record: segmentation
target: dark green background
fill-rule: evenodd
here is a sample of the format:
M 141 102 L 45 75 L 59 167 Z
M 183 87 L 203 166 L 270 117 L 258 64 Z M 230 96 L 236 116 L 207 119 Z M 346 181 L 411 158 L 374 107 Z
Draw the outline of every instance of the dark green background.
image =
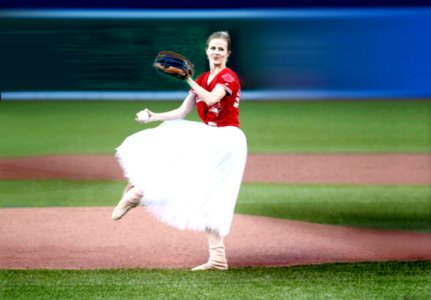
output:
M 160 80 L 160 74 L 154 72 L 152 64 L 158 52 L 164 50 L 176 51 L 190 58 L 195 66 L 197 74 L 207 70 L 207 62 L 205 54 L 205 41 L 212 32 L 219 30 L 229 30 L 235 49 L 244 48 L 242 44 L 252 42 L 247 31 L 259 26 L 256 22 L 246 21 L 241 22 L 231 21 L 227 23 L 221 21 L 187 20 L 80 20 L 43 19 L 39 20 L 7 19 L 0 21 L 1 54 L 0 61 L 3 71 L 0 75 L 0 85 L 3 90 L 159 90 L 184 89 L 184 83 L 176 80 Z M 245 69 L 243 62 L 247 57 L 247 52 L 241 57 L 234 50 L 228 65 L 243 77 L 240 71 Z M 259 87 L 259 83 L 248 76 L 243 85 Z

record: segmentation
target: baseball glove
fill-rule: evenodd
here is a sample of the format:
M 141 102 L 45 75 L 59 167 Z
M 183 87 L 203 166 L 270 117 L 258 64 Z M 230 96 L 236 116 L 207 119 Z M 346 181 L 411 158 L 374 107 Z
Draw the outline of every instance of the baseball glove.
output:
M 163 51 L 158 54 L 153 64 L 154 68 L 160 72 L 183 80 L 189 77 L 192 77 L 194 73 L 194 66 L 189 59 L 177 53 L 170 51 Z

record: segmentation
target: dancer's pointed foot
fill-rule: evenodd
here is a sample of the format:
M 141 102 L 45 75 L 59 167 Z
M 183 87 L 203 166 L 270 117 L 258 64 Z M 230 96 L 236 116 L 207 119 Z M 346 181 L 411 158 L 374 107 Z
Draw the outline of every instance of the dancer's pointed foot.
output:
M 210 247 L 210 257 L 207 263 L 198 266 L 193 268 L 192 271 L 215 270 L 227 270 L 228 266 L 225 254 L 225 249 L 223 245 L 216 245 L 218 246 L 214 246 Z
M 126 192 L 113 211 L 112 215 L 112 219 L 114 220 L 118 220 L 122 218 L 129 210 L 139 205 L 142 195 L 136 188 L 132 188 Z

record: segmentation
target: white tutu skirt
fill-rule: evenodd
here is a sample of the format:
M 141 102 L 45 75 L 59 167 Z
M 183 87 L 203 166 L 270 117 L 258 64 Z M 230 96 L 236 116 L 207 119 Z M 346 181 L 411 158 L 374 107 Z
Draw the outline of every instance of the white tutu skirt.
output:
M 229 233 L 235 206 L 243 175 L 247 154 L 247 147 L 245 135 L 239 128 L 231 126 L 223 127 L 212 127 L 199 122 L 183 120 L 165 121 L 158 127 L 144 130 L 130 136 L 118 147 L 116 155 L 127 179 L 144 194 L 140 203 L 152 214 L 164 222 L 179 229 L 184 229 L 202 231 L 211 230 L 225 236 Z

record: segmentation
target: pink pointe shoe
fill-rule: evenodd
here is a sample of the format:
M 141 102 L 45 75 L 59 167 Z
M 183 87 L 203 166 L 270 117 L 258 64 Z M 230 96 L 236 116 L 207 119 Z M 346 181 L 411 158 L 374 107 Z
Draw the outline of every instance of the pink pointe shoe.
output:
M 193 268 L 192 271 L 196 271 L 217 270 L 228 270 L 228 266 L 225 254 L 225 249 L 223 245 L 218 245 L 216 246 L 211 246 L 210 249 L 210 257 L 207 263 L 201 265 Z

